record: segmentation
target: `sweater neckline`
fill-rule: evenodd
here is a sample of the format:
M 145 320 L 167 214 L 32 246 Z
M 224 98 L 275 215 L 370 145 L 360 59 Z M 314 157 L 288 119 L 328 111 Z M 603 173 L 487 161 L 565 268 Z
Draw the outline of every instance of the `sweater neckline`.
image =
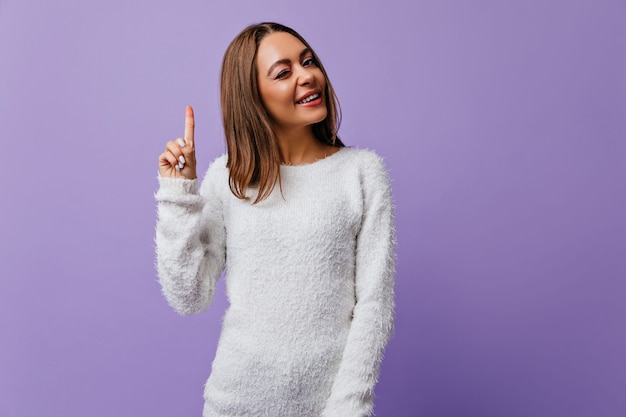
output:
M 286 164 L 281 164 L 280 167 L 289 170 L 293 170 L 304 169 L 308 167 L 318 166 L 328 162 L 335 158 L 338 154 L 342 153 L 348 147 L 340 147 L 337 151 L 331 154 L 312 162 L 308 163 L 294 165 Z

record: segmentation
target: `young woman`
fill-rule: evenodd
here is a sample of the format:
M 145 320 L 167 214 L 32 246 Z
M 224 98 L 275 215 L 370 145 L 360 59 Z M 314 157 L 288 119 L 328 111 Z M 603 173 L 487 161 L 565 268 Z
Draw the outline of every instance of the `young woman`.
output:
M 184 137 L 168 142 L 159 160 L 158 220 L 156 234 L 158 274 L 164 294 L 171 306 L 181 314 L 194 314 L 207 308 L 213 298 L 216 281 L 225 267 L 227 292 L 230 304 L 224 316 L 221 336 L 204 393 L 204 417 L 370 417 L 373 407 L 373 394 L 383 352 L 393 331 L 394 311 L 395 237 L 390 182 L 383 161 L 371 151 L 345 147 L 336 134 L 339 122 L 338 103 L 324 67 L 310 45 L 295 31 L 277 23 L 263 23 L 247 28 L 232 41 L 224 56 L 221 77 L 221 104 L 228 152 L 211 164 L 198 191 L 197 187 L 193 110 L 187 106 Z

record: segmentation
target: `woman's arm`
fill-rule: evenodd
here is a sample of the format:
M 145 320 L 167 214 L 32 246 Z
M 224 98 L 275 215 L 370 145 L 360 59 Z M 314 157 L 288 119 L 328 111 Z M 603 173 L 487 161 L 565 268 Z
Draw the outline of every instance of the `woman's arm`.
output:
M 158 274 L 163 293 L 172 307 L 181 314 L 192 314 L 206 309 L 213 299 L 215 284 L 223 268 L 225 261 L 225 233 L 219 189 L 220 167 L 224 160 L 215 161 L 208 170 L 199 193 L 197 187 L 194 129 L 195 121 L 192 106 L 186 106 L 184 137 L 168 142 L 164 151 L 159 157 L 159 189 L 155 196 L 158 202 L 158 217 L 156 231 L 156 246 Z
M 364 210 L 361 227 L 357 240 L 355 288 L 356 301 L 350 330 L 340 366 L 322 417 L 365 417 L 372 415 L 374 387 L 377 381 L 384 350 L 393 332 L 394 320 L 394 308 L 395 250 L 396 244 L 392 197 L 390 181 L 383 161 L 373 153 L 369 153 L 362 168 L 362 183 Z
M 225 231 L 223 219 L 221 199 L 217 191 L 218 175 L 214 175 L 218 164 L 214 162 L 208 170 L 199 193 L 197 189 L 197 179 L 189 180 L 182 178 L 159 178 L 160 187 L 155 196 L 158 202 L 158 219 L 156 229 L 156 249 L 158 274 L 164 296 L 172 307 L 181 314 L 193 314 L 208 308 L 213 298 L 215 286 L 225 264 Z

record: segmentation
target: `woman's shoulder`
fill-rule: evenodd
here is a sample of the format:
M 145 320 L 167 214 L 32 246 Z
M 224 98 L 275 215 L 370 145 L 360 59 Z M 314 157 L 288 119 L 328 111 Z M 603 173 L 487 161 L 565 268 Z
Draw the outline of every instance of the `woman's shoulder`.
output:
M 351 158 L 358 161 L 382 160 L 382 158 L 373 150 L 365 148 L 353 147 L 349 147 L 347 146 L 341 149 L 345 153 L 346 157 Z
M 222 154 L 212 161 L 204 175 L 201 186 L 201 192 L 207 192 L 212 188 L 213 193 L 217 190 L 223 189 L 225 185 L 227 189 L 229 178 L 227 164 L 227 154 Z
M 214 159 L 209 166 L 209 169 L 214 168 L 214 169 L 227 170 L 226 166 L 228 161 L 228 153 L 224 153 Z
M 344 159 L 343 164 L 356 166 L 360 171 L 367 172 L 381 172 L 379 173 L 387 172 L 387 168 L 384 159 L 374 150 L 364 148 L 348 147 L 344 147 L 341 152 L 344 154 Z
M 224 174 L 228 175 L 227 160 L 228 162 L 228 155 L 225 153 L 215 158 L 211 163 L 210 163 L 205 175 L 205 179 L 214 177 L 219 176 L 223 176 Z

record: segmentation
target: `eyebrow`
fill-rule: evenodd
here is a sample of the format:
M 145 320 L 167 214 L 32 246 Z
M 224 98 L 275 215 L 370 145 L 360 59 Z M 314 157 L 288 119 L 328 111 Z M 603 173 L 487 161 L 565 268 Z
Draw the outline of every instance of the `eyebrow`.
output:
M 272 64 L 268 70 L 267 74 L 269 77 L 271 73 L 276 66 L 282 64 L 287 64 L 292 63 L 290 59 L 285 58 L 277 61 Z M 301 60 L 306 54 L 311 52 L 309 48 L 306 48 L 301 51 L 299 55 L 299 59 Z

